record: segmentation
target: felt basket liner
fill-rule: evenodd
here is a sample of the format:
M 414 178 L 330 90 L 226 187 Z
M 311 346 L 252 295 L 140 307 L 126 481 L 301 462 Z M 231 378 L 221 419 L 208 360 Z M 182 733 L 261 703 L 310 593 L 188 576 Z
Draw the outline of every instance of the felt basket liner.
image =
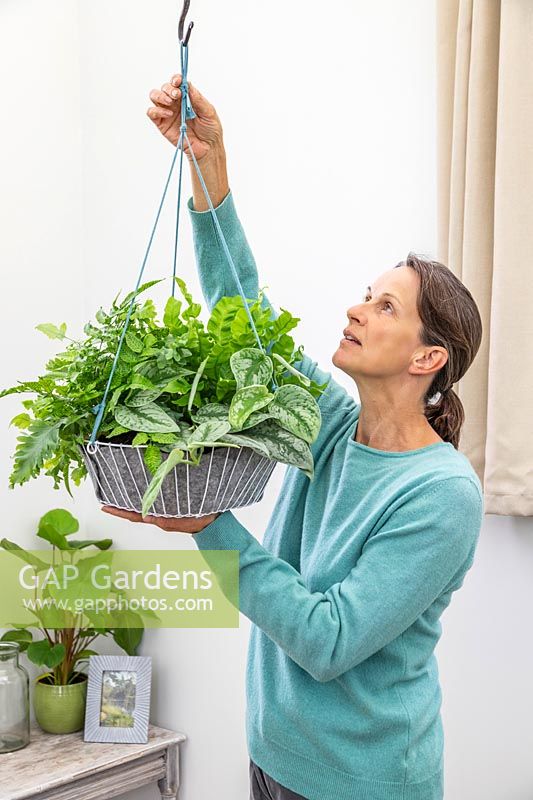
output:
M 165 478 L 149 514 L 165 517 L 195 517 L 253 504 L 262 499 L 265 487 L 278 461 L 262 455 L 249 447 L 206 447 L 198 465 L 178 464 Z M 144 446 L 97 442 L 96 453 L 89 452 L 86 445 L 80 447 L 98 500 L 104 504 L 127 510 L 141 512 L 143 495 L 151 480 L 151 475 L 144 462 L 143 455 Z M 168 454 L 162 453 L 164 460 Z

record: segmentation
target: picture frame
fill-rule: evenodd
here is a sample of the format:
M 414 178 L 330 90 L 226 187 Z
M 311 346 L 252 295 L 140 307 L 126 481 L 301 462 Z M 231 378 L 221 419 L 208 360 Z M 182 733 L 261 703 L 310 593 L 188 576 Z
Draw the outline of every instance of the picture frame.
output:
M 151 689 L 151 656 L 91 655 L 89 659 L 89 668 L 83 741 L 97 742 L 147 743 Z

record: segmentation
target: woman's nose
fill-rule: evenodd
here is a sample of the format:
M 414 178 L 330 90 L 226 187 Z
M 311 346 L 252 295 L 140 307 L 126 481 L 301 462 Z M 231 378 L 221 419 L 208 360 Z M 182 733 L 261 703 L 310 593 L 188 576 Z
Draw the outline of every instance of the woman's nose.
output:
M 355 321 L 359 324 L 364 324 L 365 317 L 365 313 L 363 308 L 363 304 L 359 304 L 351 307 L 346 311 L 349 322 Z

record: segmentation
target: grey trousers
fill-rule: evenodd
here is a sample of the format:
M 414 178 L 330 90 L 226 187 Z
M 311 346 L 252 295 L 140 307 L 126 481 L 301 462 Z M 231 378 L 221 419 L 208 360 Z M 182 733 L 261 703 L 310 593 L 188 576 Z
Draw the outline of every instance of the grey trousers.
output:
M 250 789 L 249 800 L 307 800 L 303 796 L 299 795 L 280 784 L 267 774 L 254 762 L 250 759 L 249 767 Z

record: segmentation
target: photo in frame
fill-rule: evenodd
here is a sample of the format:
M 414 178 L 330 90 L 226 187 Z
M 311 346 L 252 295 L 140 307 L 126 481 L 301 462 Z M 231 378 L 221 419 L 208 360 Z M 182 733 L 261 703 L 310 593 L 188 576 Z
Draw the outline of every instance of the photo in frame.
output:
M 148 742 L 148 730 L 151 688 L 151 656 L 91 655 L 89 661 L 89 669 L 84 730 L 84 741 L 99 742 L 144 743 Z

